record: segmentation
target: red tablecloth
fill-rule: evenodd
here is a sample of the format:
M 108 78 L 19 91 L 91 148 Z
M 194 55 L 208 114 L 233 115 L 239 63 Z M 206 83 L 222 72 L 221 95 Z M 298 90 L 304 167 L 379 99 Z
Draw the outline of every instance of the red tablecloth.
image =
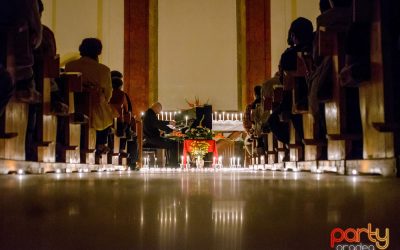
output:
M 191 143 L 195 141 L 204 141 L 208 143 L 209 144 L 208 151 L 209 152 L 213 152 L 215 159 L 218 159 L 218 155 L 216 142 L 215 140 L 197 139 L 186 139 L 188 140 L 184 140 L 183 153 L 183 164 L 186 164 L 187 154 L 190 153 L 191 149 Z

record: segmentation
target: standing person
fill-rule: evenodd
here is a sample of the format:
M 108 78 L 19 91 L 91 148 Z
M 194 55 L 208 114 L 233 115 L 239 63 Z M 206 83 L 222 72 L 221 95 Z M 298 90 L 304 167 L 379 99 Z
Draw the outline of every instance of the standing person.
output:
M 178 144 L 176 141 L 161 137 L 160 130 L 170 134 L 174 130 L 166 125 L 175 125 L 175 121 L 162 121 L 158 120 L 157 116 L 162 110 L 162 106 L 160 102 L 156 102 L 145 112 L 143 120 L 143 131 L 145 144 L 150 147 L 160 148 L 167 149 L 167 164 L 170 166 L 177 166 L 178 162 L 178 156 L 177 154 Z
M 96 153 L 101 154 L 107 153 L 110 149 L 107 145 L 109 131 L 113 121 L 113 112 L 109 102 L 112 94 L 112 90 L 110 69 L 106 66 L 100 63 L 98 58 L 102 51 L 102 44 L 100 40 L 96 38 L 85 38 L 82 42 L 79 48 L 81 58 L 77 60 L 67 63 L 65 68 L 66 72 L 81 72 L 82 74 L 83 87 L 94 92 L 94 96 L 92 99 L 90 114 L 90 124 L 96 131 Z

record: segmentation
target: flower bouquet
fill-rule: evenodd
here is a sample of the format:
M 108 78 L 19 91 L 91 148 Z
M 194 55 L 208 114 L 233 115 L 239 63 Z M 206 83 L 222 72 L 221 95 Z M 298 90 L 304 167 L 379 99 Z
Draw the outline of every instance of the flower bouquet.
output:
M 190 145 L 190 151 L 189 151 L 192 157 L 192 159 L 195 159 L 196 165 L 198 167 L 203 167 L 204 165 L 204 157 L 208 152 L 209 147 L 210 145 L 208 142 L 204 141 L 193 141 Z
M 200 126 L 195 127 L 197 128 L 192 128 L 187 130 L 185 134 L 188 139 L 205 139 L 209 140 L 213 138 L 213 136 L 212 131 L 208 128 Z

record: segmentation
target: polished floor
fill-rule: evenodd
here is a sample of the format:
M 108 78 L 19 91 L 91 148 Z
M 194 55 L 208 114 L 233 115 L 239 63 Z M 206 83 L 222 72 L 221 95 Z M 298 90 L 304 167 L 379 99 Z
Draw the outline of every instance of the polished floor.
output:
M 299 249 L 316 250 L 329 249 L 331 231 L 335 228 L 366 228 L 369 222 L 375 228 L 390 230 L 390 244 L 388 249 L 400 249 L 400 180 L 395 178 L 369 177 L 287 172 L 258 172 L 146 173 L 139 172 L 72 174 L 21 175 L 0 175 L 0 249 L 279 249 Z

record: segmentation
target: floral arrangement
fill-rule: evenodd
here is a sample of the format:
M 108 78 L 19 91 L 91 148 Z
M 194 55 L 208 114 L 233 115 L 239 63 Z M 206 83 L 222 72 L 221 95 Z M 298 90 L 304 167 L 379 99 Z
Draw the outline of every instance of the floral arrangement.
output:
M 210 140 L 213 138 L 213 134 L 211 130 L 209 128 L 201 126 L 204 119 L 204 114 L 200 122 L 200 125 L 194 128 L 192 128 L 188 129 L 185 133 L 187 138 L 190 139 L 205 139 Z
M 188 139 L 206 139 L 211 140 L 213 137 L 212 131 L 208 128 L 200 126 L 195 127 L 197 128 L 192 128 L 187 130 L 185 134 Z
M 200 158 L 202 159 L 208 152 L 208 151 L 210 144 L 205 141 L 193 141 L 190 145 L 191 148 L 190 151 L 191 156 L 195 159 Z
M 201 104 L 200 100 L 198 96 L 195 96 L 195 98 L 194 102 L 191 102 L 186 99 L 185 98 L 186 103 L 190 106 L 189 107 L 193 108 L 203 106 L 209 103 L 207 102 L 210 100 L 206 100 L 208 101 L 204 103 L 206 104 Z

